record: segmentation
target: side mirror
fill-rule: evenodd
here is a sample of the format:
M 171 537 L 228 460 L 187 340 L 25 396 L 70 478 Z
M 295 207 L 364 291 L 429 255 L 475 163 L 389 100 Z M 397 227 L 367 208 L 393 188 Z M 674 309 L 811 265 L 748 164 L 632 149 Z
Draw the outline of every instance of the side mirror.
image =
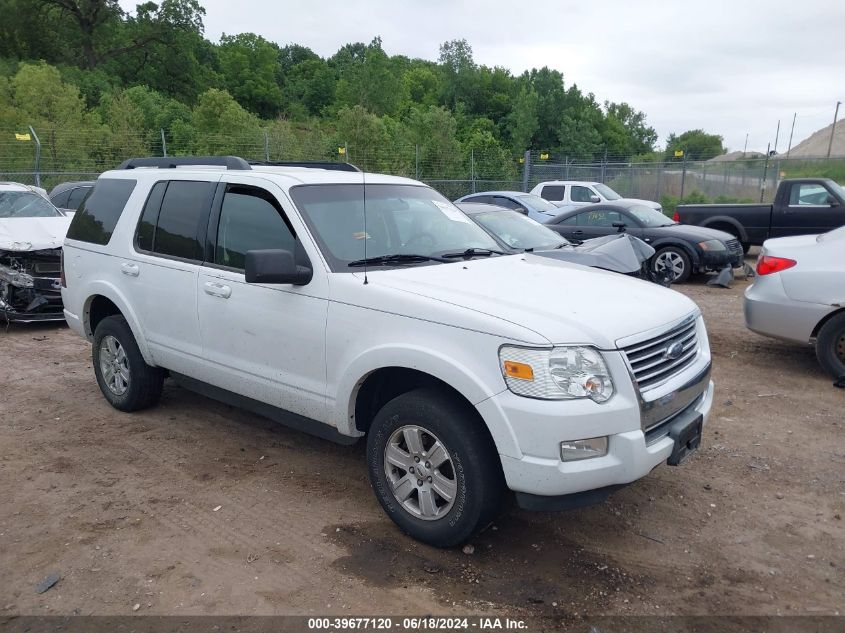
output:
M 601 202 L 601 198 L 597 195 L 594 194 L 590 196 L 590 201 L 593 203 L 599 203 Z
M 625 232 L 626 227 L 627 227 L 626 223 L 622 222 L 613 222 L 612 225 L 615 229 L 616 228 L 619 233 Z
M 836 197 L 830 194 L 828 195 L 827 204 L 828 204 L 832 207 L 839 206 L 840 203 Z
M 245 253 L 245 279 L 247 283 L 291 284 L 296 285 L 305 285 L 309 283 L 314 275 L 310 267 L 296 264 L 293 255 L 290 251 L 277 249 L 268 249 L 266 250 L 250 250 Z
M 524 215 L 528 215 L 529 213 L 528 209 L 527 209 L 523 207 L 520 207 L 516 209 L 517 212 L 522 214 Z

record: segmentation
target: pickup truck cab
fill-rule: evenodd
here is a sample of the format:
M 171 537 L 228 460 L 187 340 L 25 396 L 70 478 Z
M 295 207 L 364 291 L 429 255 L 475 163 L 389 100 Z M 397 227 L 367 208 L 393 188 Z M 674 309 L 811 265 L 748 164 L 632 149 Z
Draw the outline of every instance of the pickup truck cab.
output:
M 845 225 L 845 189 L 832 180 L 825 178 L 799 178 L 782 180 L 779 184 L 773 204 L 718 204 L 680 205 L 673 218 L 676 222 L 713 228 L 729 233 L 739 240 L 745 249 L 752 245 L 762 245 L 765 240 L 778 237 L 824 233 L 841 226 Z
M 105 399 L 120 411 L 136 411 L 157 403 L 166 376 L 185 387 L 253 411 L 308 432 L 346 444 L 366 437 L 369 477 L 376 496 L 389 517 L 411 536 L 440 547 L 461 543 L 492 520 L 508 488 L 526 508 L 556 509 L 600 501 L 619 486 L 643 477 L 661 463 L 678 464 L 697 447 L 712 403 L 711 358 L 706 329 L 697 306 L 683 295 L 651 283 L 530 254 L 499 255 L 497 242 L 436 191 L 412 179 L 361 173 L 347 164 L 253 166 L 236 157 L 132 159 L 102 175 L 74 218 L 65 241 L 62 296 L 70 329 L 91 341 L 94 374 Z

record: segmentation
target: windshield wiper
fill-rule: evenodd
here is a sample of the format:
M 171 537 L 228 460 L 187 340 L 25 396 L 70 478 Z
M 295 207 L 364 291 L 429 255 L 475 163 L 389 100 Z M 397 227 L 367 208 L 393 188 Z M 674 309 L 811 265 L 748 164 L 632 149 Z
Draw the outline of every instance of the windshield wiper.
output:
M 507 253 L 497 250 L 489 249 L 469 248 L 462 252 L 452 253 L 447 253 L 442 255 L 443 258 L 469 258 L 477 256 L 489 256 L 494 254 L 501 255 L 506 255 Z
M 446 262 L 449 260 L 439 257 L 422 255 L 418 254 L 389 254 L 387 255 L 377 256 L 353 261 L 347 264 L 348 267 L 359 267 L 367 265 L 385 265 L 407 263 L 415 263 L 427 261 L 433 261 Z

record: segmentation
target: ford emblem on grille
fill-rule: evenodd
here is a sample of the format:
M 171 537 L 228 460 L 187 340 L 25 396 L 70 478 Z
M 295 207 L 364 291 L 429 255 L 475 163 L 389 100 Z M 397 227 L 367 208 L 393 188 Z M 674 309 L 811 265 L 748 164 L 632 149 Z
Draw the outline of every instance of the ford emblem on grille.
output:
M 664 358 L 671 360 L 675 360 L 681 356 L 684 350 L 684 345 L 680 342 L 676 342 L 668 346 L 664 351 Z

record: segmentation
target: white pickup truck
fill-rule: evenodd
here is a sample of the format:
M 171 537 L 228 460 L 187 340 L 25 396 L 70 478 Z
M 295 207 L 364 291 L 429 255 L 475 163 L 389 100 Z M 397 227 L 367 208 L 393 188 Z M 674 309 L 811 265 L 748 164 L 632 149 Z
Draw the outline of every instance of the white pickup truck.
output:
M 102 175 L 74 218 L 65 241 L 62 294 L 69 327 L 92 342 L 95 375 L 106 400 L 124 412 L 155 405 L 167 375 L 184 386 L 336 441 L 350 443 L 366 436 L 369 475 L 376 496 L 391 519 L 412 536 L 440 547 L 461 543 L 493 519 L 507 488 L 515 492 L 522 507 L 555 510 L 600 501 L 617 488 L 644 476 L 661 463 L 676 464 L 697 448 L 712 403 L 711 358 L 705 326 L 696 305 L 679 293 L 646 282 L 530 254 L 500 255 L 494 240 L 433 189 L 408 179 L 360 172 L 350 165 L 251 165 L 237 157 L 133 159 Z

